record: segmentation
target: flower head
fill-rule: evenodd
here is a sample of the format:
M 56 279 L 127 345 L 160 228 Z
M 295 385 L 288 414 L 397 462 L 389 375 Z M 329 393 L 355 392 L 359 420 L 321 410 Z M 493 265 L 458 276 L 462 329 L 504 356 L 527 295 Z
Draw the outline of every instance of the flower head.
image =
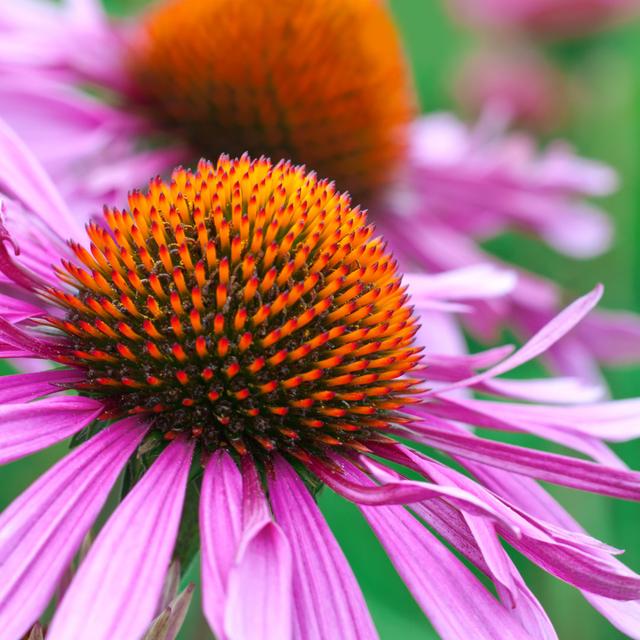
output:
M 326 182 L 287 163 L 221 158 L 215 166 L 203 161 L 194 172 L 177 169 L 170 183 L 152 179 L 148 193 L 132 192 L 129 211 L 106 209 L 104 225 L 88 225 L 89 244 L 43 169 L 13 134 L 0 126 L 1 177 L 12 184 L 11 198 L 4 194 L 0 250 L 0 357 L 54 359 L 62 368 L 0 378 L 0 463 L 10 462 L 78 433 L 74 449 L 0 514 L 0 627 L 7 638 L 21 637 L 44 609 L 125 466 L 130 487 L 89 549 L 53 617 L 46 640 L 139 638 L 155 616 L 182 519 L 200 529 L 204 610 L 212 630 L 222 639 L 376 638 L 376 631 L 357 583 L 309 488 L 326 485 L 357 505 L 420 606 L 444 638 L 554 638 L 553 626 L 501 545 L 500 538 L 552 574 L 578 588 L 624 632 L 637 617 L 640 577 L 616 560 L 615 550 L 589 537 L 534 480 L 640 501 L 640 474 L 627 470 L 602 441 L 638 437 L 640 401 L 597 402 L 597 391 L 569 378 L 537 381 L 502 379 L 501 375 L 544 352 L 580 321 L 600 299 L 601 287 L 573 303 L 517 351 L 507 347 L 467 357 L 427 352 L 424 370 L 415 366 L 423 340 L 390 256 L 358 208 Z M 441 276 L 411 275 L 407 281 L 419 313 L 470 311 L 459 300 L 500 295 L 513 281 L 495 268 L 469 269 Z M 530 433 L 581 452 L 591 460 L 495 442 L 463 426 Z M 495 584 L 496 599 L 455 554 L 463 555 Z M 423 328 L 437 344 L 441 336 L 434 321 Z M 433 458 L 433 450 L 455 459 L 455 467 Z M 467 397 L 463 389 L 482 391 L 495 399 Z M 426 524 L 451 544 L 451 551 L 425 528 Z M 409 374 L 428 382 L 429 390 L 420 390 Z M 53 226 L 72 237 L 65 246 Z M 426 444 L 420 452 L 407 442 Z
M 157 6 L 146 19 L 138 42 L 134 44 L 130 65 L 135 96 L 164 129 L 174 130 L 200 154 L 214 157 L 223 152 L 238 155 L 246 151 L 254 155 L 266 154 L 275 159 L 286 158 L 309 165 L 323 175 L 330 175 L 340 187 L 359 194 L 368 193 L 389 182 L 394 169 L 403 156 L 406 140 L 406 127 L 414 114 L 414 103 L 399 37 L 384 4 L 367 0 L 314 0 L 300 4 L 288 2 L 253 2 L 249 0 L 174 0 Z
M 274 166 L 266 159 L 251 161 L 245 156 L 236 161 L 223 157 L 215 165 L 201 160 L 196 171 L 175 170 L 169 183 L 153 179 L 146 194 L 135 190 L 129 197 L 130 210 L 105 210 L 106 227 L 91 222 L 87 230 L 91 245 L 71 244 L 77 262 L 65 261 L 58 273 L 62 283 L 75 289 L 50 289 L 47 294 L 66 311 L 64 317 L 49 317 L 47 321 L 65 335 L 64 353 L 56 359 L 84 371 L 83 390 L 107 404 L 109 416 L 150 415 L 154 426 L 170 440 L 184 433 L 199 440 L 207 451 L 232 447 L 240 453 L 289 452 L 302 458 L 330 446 L 363 447 L 362 442 L 396 419 L 394 411 L 407 402 L 415 381 L 402 378 L 419 360 L 411 341 L 417 327 L 392 259 L 363 212 L 330 184 L 286 162 Z

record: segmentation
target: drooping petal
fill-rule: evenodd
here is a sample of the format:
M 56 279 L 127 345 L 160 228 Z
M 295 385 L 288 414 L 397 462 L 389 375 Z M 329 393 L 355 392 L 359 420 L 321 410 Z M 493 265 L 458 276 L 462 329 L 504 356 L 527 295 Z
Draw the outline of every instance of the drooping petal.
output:
M 413 468 L 442 484 L 450 484 L 463 488 L 490 503 L 495 499 L 494 508 L 500 512 L 502 506 L 504 520 L 513 520 L 511 530 L 504 529 L 500 522 L 496 523 L 497 530 L 511 545 L 553 575 L 577 587 L 605 597 L 620 600 L 632 600 L 640 597 L 640 577 L 613 557 L 619 551 L 570 527 L 553 525 L 551 521 L 541 519 L 519 508 L 503 498 L 499 499 L 480 484 L 453 469 L 431 461 L 423 455 L 403 446 L 396 446 L 415 464 Z M 468 463 L 463 459 L 457 459 L 481 479 L 497 471 L 480 464 Z M 515 536 L 513 530 L 516 525 L 521 531 Z M 507 477 L 511 475 L 499 470 L 500 474 Z
M 82 640 L 89 637 L 93 640 L 112 640 L 116 638 L 139 638 L 154 618 L 173 550 L 180 520 L 193 450 L 192 444 L 180 439 L 170 444 L 111 516 L 92 546 L 55 614 L 48 635 L 48 640 Z
M 473 533 L 461 514 L 441 500 L 436 500 L 411 506 L 413 511 L 477 567 L 493 580 L 499 596 L 506 606 L 512 607 L 512 613 L 520 622 L 523 628 L 531 633 L 534 638 L 542 640 L 557 640 L 557 635 L 543 607 L 529 589 L 513 563 L 502 548 L 503 557 L 498 564 L 492 563 L 493 567 L 487 562 L 485 545 L 482 549 L 477 539 L 478 529 Z M 492 553 L 500 553 L 498 546 L 492 546 Z M 509 574 L 504 577 L 505 563 L 508 567 Z M 495 573 L 496 566 L 501 567 L 498 574 Z M 509 591 L 507 585 L 512 585 Z
M 208 622 L 217 637 L 224 638 L 224 621 L 229 573 L 234 562 L 242 531 L 242 478 L 236 464 L 227 452 L 221 450 L 213 454 L 205 468 L 202 483 L 200 505 L 200 526 L 202 551 L 201 564 L 203 591 L 203 609 Z
M 243 532 L 239 544 L 236 560 L 229 573 L 228 592 L 225 620 L 225 637 L 231 640 L 289 640 L 292 632 L 292 555 L 288 540 L 278 525 L 272 520 L 256 469 L 251 461 L 246 457 L 243 461 Z
M 0 464 L 5 464 L 58 442 L 81 430 L 99 416 L 104 409 L 101 402 L 88 398 L 69 396 L 44 399 L 37 402 L 0 405 Z
M 46 473 L 10 505 L 0 517 L 0 638 L 20 638 L 44 610 L 56 587 L 57 583 L 101 509 L 115 481 L 127 460 L 143 437 L 147 428 L 132 417 L 112 425 L 75 450 Z
M 400 575 L 416 600 L 444 640 L 465 640 L 469 638 L 490 640 L 501 639 L 523 640 L 531 637 L 508 613 L 457 558 L 424 527 L 403 508 L 395 506 L 359 507 L 379 539 Z
M 281 526 L 290 542 L 293 555 L 294 637 L 309 640 L 323 640 L 327 638 L 339 638 L 343 640 L 360 640 L 378 638 L 359 587 L 343 554 L 318 508 L 303 483 L 292 468 L 280 457 L 275 462 L 273 475 L 269 479 L 270 497 L 276 521 Z
M 309 466 L 319 478 L 338 494 L 359 505 L 368 505 L 373 506 L 407 504 L 434 499 L 444 499 L 448 501 L 459 509 L 490 518 L 499 518 L 499 514 L 492 510 L 491 505 L 484 503 L 472 495 L 455 487 L 440 486 L 436 484 L 417 481 L 399 477 L 379 485 L 375 485 L 368 482 L 364 484 L 348 479 L 344 472 L 345 468 L 353 471 L 353 465 L 335 456 L 332 461 L 339 467 L 341 471 L 333 471 L 318 463 L 313 463 Z
M 562 455 L 539 451 L 518 446 L 493 441 L 449 428 L 449 423 L 437 419 L 431 415 L 429 425 L 424 422 L 411 424 L 412 437 L 444 451 L 489 465 L 554 483 L 586 491 L 632 500 L 640 500 L 640 473 L 628 471 Z
M 479 465 L 474 465 L 471 470 L 481 478 L 486 485 L 514 503 L 536 516 L 581 534 L 583 529 L 548 493 L 533 480 L 520 476 L 515 476 L 507 472 Z M 640 600 L 620 601 L 594 594 L 582 589 L 583 596 L 604 616 L 618 629 L 634 640 L 640 640 Z M 611 559 L 612 563 L 617 563 L 616 559 Z

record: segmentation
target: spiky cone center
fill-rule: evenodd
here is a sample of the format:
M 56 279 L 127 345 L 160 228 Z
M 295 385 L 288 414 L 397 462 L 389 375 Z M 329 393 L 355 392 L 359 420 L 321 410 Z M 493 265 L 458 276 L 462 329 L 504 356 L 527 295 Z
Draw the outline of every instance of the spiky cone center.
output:
M 68 289 L 52 289 L 47 293 L 68 311 L 63 319 L 48 318 L 48 322 L 67 335 L 69 350 L 60 360 L 84 370 L 83 392 L 105 400 L 110 417 L 140 413 L 170 440 L 183 432 L 198 440 L 207 451 L 230 446 L 239 451 L 284 451 L 302 455 L 318 453 L 322 448 L 345 446 L 358 449 L 391 423 L 403 421 L 397 411 L 411 400 L 418 381 L 407 376 L 421 357 L 411 342 L 417 326 L 391 255 L 366 220 L 366 212 L 350 205 L 350 197 L 293 164 L 222 156 L 215 165 L 201 160 L 195 172 L 177 168 L 168 183 L 153 179 L 146 194 L 136 190 L 129 197 L 129 210 L 105 209 L 106 226 L 88 224 L 89 248 L 70 243 L 78 262 L 63 261 L 57 273 Z
M 321 175 L 332 176 L 340 189 L 347 189 L 360 201 L 371 196 L 393 178 L 393 170 L 405 156 L 407 125 L 415 114 L 415 102 L 400 39 L 384 1 L 374 0 L 282 0 L 271 2 L 249 0 L 172 0 L 151 11 L 130 60 L 136 95 L 162 125 L 178 131 L 201 156 L 216 157 L 223 152 L 238 155 L 246 151 L 255 156 L 265 154 L 277 160 L 284 158 L 313 167 Z

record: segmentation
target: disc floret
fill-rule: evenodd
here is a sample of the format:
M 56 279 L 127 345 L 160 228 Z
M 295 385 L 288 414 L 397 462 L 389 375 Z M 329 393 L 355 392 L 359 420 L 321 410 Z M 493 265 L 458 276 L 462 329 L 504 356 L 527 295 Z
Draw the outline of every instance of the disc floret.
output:
M 68 336 L 69 350 L 62 360 L 84 370 L 83 392 L 104 399 L 112 416 L 140 414 L 169 439 L 183 432 L 199 440 L 207 451 L 230 446 L 238 450 L 289 451 L 301 456 L 332 445 L 358 448 L 391 423 L 401 421 L 396 411 L 409 401 L 417 380 L 405 376 L 420 360 L 412 341 L 417 326 L 391 255 L 366 220 L 366 214 L 330 183 L 286 161 L 273 166 L 269 160 L 231 159 L 223 155 L 215 165 L 201 160 L 195 172 L 178 168 L 167 183 L 156 177 L 145 192 L 130 193 L 128 210 L 104 209 L 106 225 L 88 224 L 89 247 L 71 243 L 77 262 L 63 261 L 57 275 L 75 291 L 53 289 L 50 293 L 67 311 L 65 318 L 48 321 Z

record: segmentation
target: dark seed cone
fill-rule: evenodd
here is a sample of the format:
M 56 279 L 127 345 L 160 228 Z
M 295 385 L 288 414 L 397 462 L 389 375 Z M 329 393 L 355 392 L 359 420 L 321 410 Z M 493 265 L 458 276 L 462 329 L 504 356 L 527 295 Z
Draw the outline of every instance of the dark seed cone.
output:
M 64 262 L 58 276 L 78 293 L 51 289 L 49 294 L 69 311 L 65 320 L 51 318 L 47 321 L 69 336 L 71 353 L 60 360 L 86 371 L 85 393 L 106 400 L 111 417 L 140 413 L 169 439 L 185 432 L 198 439 L 206 450 L 231 446 L 239 452 L 287 451 L 301 457 L 338 445 L 364 450 L 364 443 L 391 423 L 403 421 L 396 411 L 410 401 L 417 381 L 405 376 L 419 361 L 418 349 L 411 345 L 417 326 L 391 256 L 366 220 L 365 211 L 350 206 L 349 196 L 292 164 L 221 157 L 216 165 L 201 160 L 195 173 L 177 168 L 169 184 L 153 179 L 147 194 L 136 191 L 129 196 L 130 210 L 105 210 L 106 227 L 89 224 L 90 247 L 71 244 L 80 264 Z

